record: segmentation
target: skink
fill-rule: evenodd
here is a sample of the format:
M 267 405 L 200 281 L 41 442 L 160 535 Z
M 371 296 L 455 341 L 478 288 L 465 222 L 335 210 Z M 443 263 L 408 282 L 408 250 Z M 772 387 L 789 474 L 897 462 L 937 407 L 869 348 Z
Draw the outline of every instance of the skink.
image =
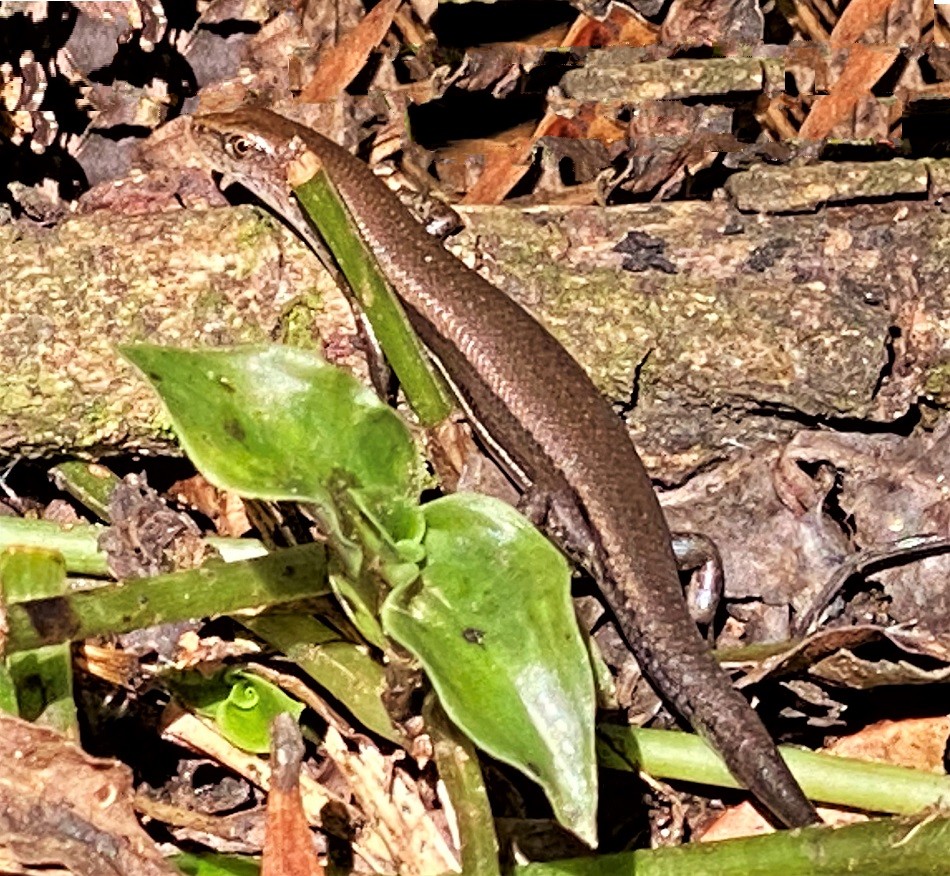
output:
M 630 648 L 662 697 L 718 750 L 734 776 L 786 826 L 801 826 L 817 822 L 819 817 L 786 766 L 759 717 L 716 663 L 686 608 L 671 547 L 670 533 L 650 480 L 622 422 L 579 365 L 558 341 L 518 304 L 453 257 L 414 220 L 391 191 L 357 158 L 316 132 L 263 108 L 247 107 L 233 112 L 199 116 L 193 120 L 192 135 L 208 164 L 261 197 L 299 229 L 305 225 L 287 190 L 287 163 L 306 148 L 321 160 L 365 241 L 406 308 L 412 325 L 464 397 L 464 402 L 506 457 L 505 462 L 560 508 L 579 515 L 592 541 L 592 568 Z

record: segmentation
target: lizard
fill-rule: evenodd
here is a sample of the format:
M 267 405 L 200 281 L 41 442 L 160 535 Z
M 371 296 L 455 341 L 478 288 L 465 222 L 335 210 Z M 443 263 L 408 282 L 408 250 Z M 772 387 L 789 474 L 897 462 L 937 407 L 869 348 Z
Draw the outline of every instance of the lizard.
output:
M 589 540 L 590 567 L 629 647 L 660 696 L 718 751 L 736 780 L 756 797 L 778 821 L 791 828 L 819 822 L 818 815 L 786 765 L 762 721 L 716 661 L 688 611 L 680 584 L 668 526 L 651 482 L 624 424 L 579 364 L 545 327 L 511 298 L 456 259 L 413 218 L 390 189 L 363 162 L 318 132 L 264 108 L 247 106 L 234 111 L 193 116 L 190 133 L 205 164 L 258 195 L 306 239 L 314 234 L 291 196 L 287 180 L 288 164 L 307 150 L 319 159 L 353 218 L 359 234 L 403 304 L 413 328 L 447 374 L 505 468 L 523 486 L 549 498 L 552 519 L 570 522 L 555 529 L 569 549 L 578 525 Z

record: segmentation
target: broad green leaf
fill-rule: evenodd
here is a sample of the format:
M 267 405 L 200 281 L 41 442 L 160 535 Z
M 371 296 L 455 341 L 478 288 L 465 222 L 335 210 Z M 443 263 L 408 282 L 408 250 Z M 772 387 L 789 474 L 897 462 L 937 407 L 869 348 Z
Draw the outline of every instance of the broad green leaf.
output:
M 347 493 L 364 522 L 364 527 L 361 531 L 363 544 L 373 544 L 375 553 L 381 556 L 391 555 L 398 562 L 418 563 L 424 558 L 425 552 L 422 543 L 425 532 L 425 516 L 416 499 L 412 500 L 375 495 L 374 491 L 353 489 Z
M 416 497 L 421 479 L 420 459 L 403 421 L 352 376 L 310 352 L 279 346 L 242 347 L 225 350 L 190 351 L 142 344 L 122 348 L 123 355 L 143 372 L 164 400 L 182 444 L 192 461 L 212 483 L 249 497 L 270 500 L 311 501 L 327 508 L 331 490 L 350 485 L 396 496 Z
M 425 505 L 427 558 L 418 580 L 396 588 L 384 604 L 382 618 L 385 631 L 421 660 L 446 712 L 481 748 L 540 782 L 559 820 L 588 843 L 596 844 L 596 775 L 594 741 L 595 693 L 587 652 L 578 630 L 569 594 L 570 572 L 565 559 L 530 523 L 504 502 L 473 494 L 456 494 Z

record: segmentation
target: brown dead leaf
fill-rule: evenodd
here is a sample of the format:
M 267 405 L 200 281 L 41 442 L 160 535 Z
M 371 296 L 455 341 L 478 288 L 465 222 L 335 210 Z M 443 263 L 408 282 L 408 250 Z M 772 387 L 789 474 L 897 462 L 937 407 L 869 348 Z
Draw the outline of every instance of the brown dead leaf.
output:
M 946 664 L 950 664 L 950 633 L 944 632 L 935 632 L 922 628 L 892 628 L 887 631 L 888 639 L 898 647 L 911 654 L 928 657 Z
M 563 126 L 564 120 L 549 110 L 530 136 L 513 140 L 497 147 L 486 148 L 484 155 L 484 170 L 462 200 L 462 204 L 499 204 L 531 167 L 530 157 L 535 145 L 541 137 L 558 135 L 557 129 Z M 564 39 L 562 46 L 607 46 L 616 45 L 639 46 L 654 44 L 657 38 L 658 29 L 631 10 L 613 3 L 604 21 L 598 21 L 581 14 Z
M 479 204 L 496 204 L 501 202 L 527 171 L 531 165 L 528 159 L 535 140 L 535 136 L 518 139 L 512 143 L 486 145 L 483 152 L 484 167 L 476 183 L 469 190 L 461 202 L 466 205 Z
M 869 726 L 850 736 L 840 739 L 825 750 L 829 752 L 841 756 L 892 764 L 940 774 L 944 773 L 944 753 L 950 740 L 950 715 L 895 721 L 881 721 Z
M 534 146 L 540 138 L 563 131 L 565 122 L 563 118 L 549 111 L 530 135 L 514 137 L 503 142 L 495 141 L 484 147 L 484 169 L 478 179 L 462 200 L 462 204 L 496 204 L 501 202 L 508 193 L 531 167 L 530 157 Z
M 97 678 L 102 679 L 115 686 L 133 688 L 142 681 L 143 674 L 139 658 L 134 654 L 118 648 L 114 644 L 98 645 L 88 641 L 81 644 L 77 652 L 77 663 L 82 670 Z
M 518 144 L 527 142 L 533 133 L 535 125 L 529 122 L 502 131 L 489 138 L 469 139 L 457 140 L 438 151 L 434 161 L 434 169 L 443 189 L 463 193 L 468 192 L 478 181 L 479 175 L 484 173 L 493 153 L 505 153 Z
M 401 0 L 382 0 L 356 27 L 344 35 L 335 46 L 329 48 L 321 55 L 315 73 L 300 94 L 300 101 L 318 103 L 335 99 L 360 71 L 371 53 L 380 43 L 389 29 Z
M 752 0 L 681 0 L 673 0 L 662 26 L 660 39 L 663 44 L 676 46 L 758 44 L 762 42 L 764 19 L 759 4 Z
M 950 681 L 950 667 L 924 668 L 904 659 L 891 659 L 869 660 L 844 649 L 812 665 L 810 672 L 813 677 L 841 686 L 863 690 L 912 684 L 940 684 Z
M 459 872 L 457 853 L 453 848 L 446 828 L 439 829 L 438 818 L 441 813 L 426 808 L 420 786 L 403 770 L 395 769 L 393 759 L 384 755 L 376 748 L 367 744 L 357 744 L 358 751 L 352 751 L 337 731 L 330 726 L 325 737 L 323 750 L 347 781 L 354 802 L 363 814 L 365 820 L 364 831 L 371 830 L 383 839 L 398 872 L 404 874 Z
M 583 103 L 578 105 L 570 117 L 558 116 L 548 124 L 544 135 L 549 137 L 598 140 L 609 148 L 625 137 L 625 126 L 617 120 L 614 108 L 600 104 Z
M 271 726 L 271 782 L 267 805 L 266 832 L 260 876 L 323 876 L 324 869 L 317 859 L 306 817 L 303 810 L 299 782 L 304 746 L 298 725 L 289 714 L 284 713 L 276 717 Z
M 446 79 L 445 83 L 467 91 L 482 91 L 490 89 L 493 97 L 500 99 L 511 93 L 523 82 L 525 74 L 536 68 L 549 55 L 545 49 L 524 43 L 498 43 L 490 45 L 474 47 L 468 50 L 456 73 Z
M 935 7 L 934 24 L 934 42 L 937 47 L 944 48 L 950 46 L 950 14 L 942 10 L 938 7 Z
M 816 432 L 801 432 L 784 449 L 775 469 L 775 486 L 784 504 L 804 520 L 812 517 L 827 493 L 827 483 L 816 490 L 805 470 L 828 470 L 821 480 L 839 479 L 837 503 L 853 525 L 852 546 L 838 561 L 838 565 L 855 550 L 878 550 L 932 533 L 946 533 L 950 522 L 950 510 L 944 493 L 943 476 L 950 454 L 950 429 L 943 426 L 904 440 L 893 436 L 821 435 Z M 888 599 L 887 616 L 899 622 L 918 621 L 936 634 L 945 629 L 950 612 L 950 591 L 946 588 L 947 557 L 936 554 L 904 562 L 879 565 L 872 575 Z M 797 607 L 803 609 L 825 586 L 826 578 L 809 591 L 803 589 Z
M 173 664 L 177 670 L 185 670 L 213 664 L 220 664 L 228 660 L 236 660 L 260 653 L 260 647 L 255 643 L 245 638 L 225 639 L 215 636 L 202 636 L 195 630 L 186 630 L 178 638 L 176 651 L 172 658 Z
M 844 68 L 828 95 L 816 99 L 798 134 L 805 139 L 822 139 L 829 136 L 838 125 L 847 124 L 862 102 L 872 97 L 870 90 L 890 67 L 900 52 L 896 47 L 868 46 L 854 44 L 850 49 Z
M 773 833 L 775 829 L 757 809 L 751 801 L 743 801 L 737 805 L 729 808 L 704 829 L 696 838 L 701 842 L 708 842 Z M 818 807 L 818 812 L 824 823 L 839 826 L 866 821 L 868 817 L 860 813 Z
M 833 49 L 846 47 L 849 53 L 841 72 L 828 94 L 817 99 L 798 133 L 804 138 L 821 139 L 829 136 L 837 126 L 848 123 L 864 101 L 872 100 L 871 89 L 891 66 L 899 54 L 902 44 L 915 44 L 920 34 L 919 16 L 913 16 L 913 0 L 854 0 L 843 12 L 830 36 L 830 44 Z M 868 35 L 881 33 L 884 39 L 878 40 Z M 857 42 L 863 37 L 865 42 Z
M 838 19 L 830 38 L 832 45 L 849 45 L 862 40 L 867 43 L 900 45 L 905 41 L 891 31 L 889 18 L 902 19 L 902 12 L 909 11 L 912 4 L 902 0 L 853 0 L 846 7 Z M 882 30 L 887 32 L 881 34 L 881 38 L 876 37 Z
M 110 501 L 109 513 L 113 524 L 100 537 L 100 549 L 106 552 L 110 570 L 118 580 L 146 577 L 178 570 L 195 568 L 215 553 L 202 539 L 200 530 L 191 518 L 167 506 L 153 489 L 149 487 L 144 476 L 128 475 L 113 491 Z
M 137 822 L 131 803 L 133 795 L 129 770 L 115 761 L 93 758 L 57 733 L 9 716 L 0 715 L 0 862 L 12 860 L 20 867 L 62 868 L 80 876 L 155 876 L 178 873 L 176 869 L 166 863 L 153 842 Z
M 169 488 L 168 493 L 180 503 L 189 505 L 199 511 L 211 520 L 218 535 L 228 537 L 241 537 L 251 528 L 243 502 L 237 494 L 214 487 L 200 474 L 189 478 L 175 483 Z
M 211 24 L 223 24 L 234 19 L 262 24 L 273 14 L 272 8 L 265 2 L 249 2 L 249 0 L 211 0 L 202 11 L 201 22 L 206 25 Z
M 375 872 L 403 872 L 392 856 L 390 839 L 381 832 L 377 824 L 367 822 L 358 808 L 308 775 L 304 775 L 300 781 L 303 810 L 309 823 L 330 829 L 323 821 L 323 815 L 330 812 L 340 822 L 347 825 L 362 824 L 355 837 L 348 839 L 354 855 L 361 860 L 360 866 Z M 259 787 L 269 790 L 271 767 L 264 759 L 241 751 L 224 739 L 210 723 L 191 714 L 172 704 L 167 707 L 163 719 L 163 738 L 202 754 L 220 763 Z M 342 738 L 333 730 L 336 739 Z
M 575 21 L 561 44 L 565 47 L 589 47 L 596 48 L 622 45 L 620 46 L 640 47 L 654 44 L 658 41 L 659 28 L 628 7 L 620 4 L 611 4 L 607 15 L 601 20 L 582 14 Z
M 89 104 L 93 111 L 92 129 L 99 130 L 125 126 L 147 127 L 154 130 L 166 119 L 171 98 L 166 83 L 153 83 L 140 88 L 118 81 L 111 85 L 93 83 L 82 90 L 84 100 Z
M 628 123 L 627 139 L 631 145 L 628 151 L 629 167 L 619 185 L 623 190 L 641 194 L 662 190 L 681 183 L 687 173 L 695 175 L 700 166 L 714 161 L 720 150 L 742 148 L 732 136 L 733 114 L 728 108 L 711 106 L 688 106 L 672 101 L 644 101 Z
M 4 63 L 0 69 L 0 92 L 5 110 L 5 126 L 12 129 L 3 131 L 13 144 L 20 144 L 29 138 L 32 150 L 40 154 L 54 142 L 59 131 L 58 123 L 51 112 L 44 111 L 44 100 L 47 94 L 48 78 L 44 65 L 36 60 L 30 50 L 21 53 L 15 69 L 10 63 Z
M 746 675 L 736 684 L 740 687 L 754 685 L 771 676 L 788 676 L 807 669 L 812 676 L 844 686 L 860 689 L 891 684 L 932 684 L 944 682 L 950 675 L 950 666 L 924 668 L 913 664 L 910 659 L 899 659 L 868 661 L 856 657 L 852 651 L 867 646 L 891 643 L 902 652 L 913 654 L 922 653 L 910 645 L 913 638 L 921 638 L 925 644 L 933 638 L 927 631 L 891 630 L 872 625 L 855 625 L 823 629 L 792 645 L 781 653 L 762 661 L 757 668 Z

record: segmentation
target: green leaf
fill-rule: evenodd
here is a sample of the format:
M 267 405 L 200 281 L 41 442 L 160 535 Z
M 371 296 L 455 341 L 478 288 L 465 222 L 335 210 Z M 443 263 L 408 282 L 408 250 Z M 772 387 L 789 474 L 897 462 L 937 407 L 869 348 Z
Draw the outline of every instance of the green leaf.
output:
M 68 643 L 61 643 L 6 655 L 3 678 L 0 682 L 0 708 L 25 719 L 58 730 L 68 737 L 78 739 L 77 713 L 73 693 L 72 651 Z M 12 608 L 33 601 L 50 604 L 68 592 L 65 558 L 57 551 L 34 547 L 12 547 L 0 553 L 0 591 L 3 601 Z M 15 689 L 12 704 L 8 683 L 12 683 Z
M 346 616 L 365 640 L 375 647 L 384 651 L 388 645 L 379 620 L 379 608 L 382 597 L 380 580 L 371 574 L 363 574 L 352 577 L 332 572 L 328 578 L 332 592 Z
M 207 677 L 196 671 L 183 673 L 169 683 L 177 695 L 201 714 L 214 720 L 223 736 L 230 742 L 241 749 L 255 753 L 268 753 L 270 742 L 269 728 L 274 717 L 285 712 L 298 719 L 304 708 L 303 704 L 293 699 L 272 683 L 244 670 L 226 670 Z
M 421 562 L 426 554 L 422 542 L 425 532 L 425 516 L 416 499 L 411 500 L 388 496 L 381 496 L 370 490 L 348 490 L 349 497 L 363 519 L 362 540 L 364 544 L 370 544 L 375 548 L 374 552 L 382 556 L 393 555 L 387 559 L 415 564 Z
M 17 604 L 37 599 L 50 598 L 62 595 L 66 589 L 66 566 L 64 558 L 59 552 L 42 548 L 12 547 L 0 553 L 0 584 L 5 602 L 9 604 Z
M 398 745 L 406 744 L 405 737 L 393 724 L 383 702 L 388 687 L 385 667 L 370 655 L 366 646 L 345 640 L 339 633 L 316 618 L 304 615 L 275 612 L 254 617 L 240 617 L 241 623 L 278 650 L 344 705 L 360 723 L 370 730 Z
M 260 872 L 260 860 L 255 858 L 209 853 L 199 854 L 181 853 L 170 858 L 180 872 L 189 876 L 257 876 Z
M 417 502 L 399 497 L 385 499 L 378 491 L 352 489 L 338 495 L 341 515 L 349 524 L 354 540 L 373 561 L 364 568 L 353 568 L 353 564 L 338 563 L 329 579 L 334 593 L 350 620 L 367 641 L 383 651 L 387 650 L 387 643 L 379 622 L 380 605 L 388 593 L 387 580 L 392 585 L 415 578 L 418 574 L 418 564 L 425 556 L 422 540 L 425 530 L 425 518 Z
M 122 354 L 145 374 L 165 402 L 182 444 L 192 461 L 212 483 L 249 497 L 267 500 L 311 501 L 326 508 L 330 492 L 338 484 L 348 484 L 396 496 L 417 497 L 422 475 L 418 453 L 401 418 L 351 375 L 329 364 L 311 352 L 278 346 L 233 348 L 228 350 L 191 351 L 147 345 L 122 347 Z
M 560 822 L 592 845 L 596 843 L 596 775 L 594 737 L 595 698 L 592 674 L 570 600 L 570 571 L 564 558 L 530 523 L 504 502 L 473 494 L 456 494 L 423 506 L 427 525 L 424 543 L 428 557 L 417 581 L 395 588 L 382 608 L 384 630 L 421 660 L 447 714 L 484 750 L 541 783 Z
M 0 661 L 0 711 L 11 715 L 18 716 L 19 712 L 17 697 L 16 686 L 5 661 Z

